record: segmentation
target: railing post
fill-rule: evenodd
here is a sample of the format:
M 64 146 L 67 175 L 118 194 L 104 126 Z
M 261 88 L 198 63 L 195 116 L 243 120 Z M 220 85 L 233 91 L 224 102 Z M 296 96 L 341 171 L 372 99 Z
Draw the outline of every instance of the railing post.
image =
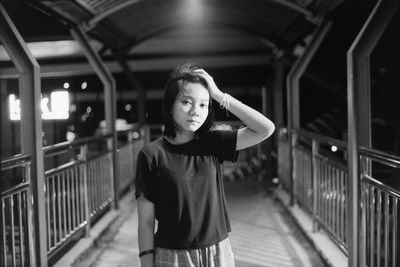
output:
M 112 151 L 112 170 L 112 178 L 114 194 L 114 206 L 117 210 L 119 206 L 119 164 L 117 148 L 116 116 L 116 84 L 115 80 L 110 72 L 106 67 L 99 55 L 92 48 L 86 35 L 80 28 L 71 29 L 71 34 L 80 45 L 90 63 L 104 86 L 105 113 L 107 134 L 112 134 L 111 140 L 107 141 L 108 148 Z
M 292 172 L 290 174 L 290 205 L 293 206 L 295 202 L 295 189 L 297 174 L 296 154 L 297 138 L 298 140 L 297 135 L 296 133 L 292 133 L 290 141 L 290 148 L 288 148 L 292 151 L 290 160 L 292 163 L 292 169 L 291 167 Z
M 367 164 L 368 159 L 365 157 L 360 157 L 360 169 L 361 177 L 360 182 L 361 194 L 360 192 L 361 197 L 361 201 L 360 205 L 361 211 L 361 216 L 360 220 L 361 228 L 359 240 L 360 240 L 360 251 L 361 249 L 360 258 L 360 266 L 366 266 L 366 260 L 367 254 L 362 252 L 366 252 L 366 234 L 367 236 L 366 229 L 366 211 L 367 207 L 365 206 L 366 202 L 366 197 L 367 191 L 365 187 L 368 185 L 362 183 L 362 178 L 368 171 L 368 162 Z
M 348 151 L 349 155 L 348 164 L 349 185 L 348 204 L 348 245 L 349 259 L 348 266 L 355 267 L 360 266 L 360 260 L 366 252 L 360 250 L 359 241 L 360 205 L 360 193 L 359 146 L 371 147 L 371 118 L 370 95 L 370 55 L 379 41 L 387 26 L 399 7 L 399 0 L 379 0 L 348 51 L 346 56 L 347 60 L 347 77 L 348 143 Z
M 312 139 L 312 169 L 313 189 L 313 231 L 314 233 L 318 231 L 319 226 L 317 217 L 319 216 L 318 211 L 318 185 L 319 187 L 318 180 L 318 171 L 317 160 L 317 156 L 319 152 L 319 146 L 320 148 L 319 142 L 318 142 L 314 139 Z
M 299 82 L 301 77 L 305 71 L 317 50 L 319 46 L 328 32 L 331 26 L 332 22 L 330 21 L 320 25 L 315 32 L 311 41 L 307 47 L 305 51 L 296 61 L 293 65 L 287 77 L 287 85 L 286 83 L 287 91 L 287 114 L 288 118 L 287 127 L 289 138 L 291 139 L 294 130 L 300 128 L 300 101 Z M 292 160 L 289 164 L 289 173 L 293 173 L 293 163 Z M 293 147 L 289 146 L 289 158 L 293 158 L 293 153 L 292 148 Z M 291 199 L 291 204 L 293 204 L 293 199 Z
M 30 263 L 31 267 L 36 267 L 36 259 L 34 245 L 34 237 L 33 233 L 34 229 L 34 216 L 33 209 L 34 211 L 33 204 L 32 194 L 31 173 L 31 162 L 29 165 L 25 166 L 25 179 L 27 183 L 28 181 L 30 185 L 29 190 L 27 190 L 26 200 L 27 210 L 27 225 L 28 231 L 27 229 L 29 251 Z
M 88 148 L 86 143 L 86 145 L 82 145 L 80 148 L 80 159 L 82 162 L 82 172 L 83 184 L 84 214 L 86 223 L 85 228 L 85 235 L 86 237 L 90 237 L 91 222 L 90 213 L 89 200 L 88 175 L 89 170 L 88 166 L 87 153 Z
M 144 134 L 145 142 L 145 144 L 149 143 L 151 140 L 151 130 L 149 125 L 145 125 L 144 128 L 141 129 L 143 129 L 142 134 Z
M 32 196 L 34 215 L 34 227 L 35 245 L 36 265 L 42 267 L 48 267 L 47 250 L 46 215 L 44 184 L 44 167 L 42 145 L 42 130 L 40 105 L 41 97 L 40 72 L 40 67 L 37 61 L 31 54 L 22 37 L 4 8 L 0 3 L 0 40 L 18 71 L 19 83 L 19 89 L 21 105 L 21 153 L 26 154 L 31 156 L 31 162 Z

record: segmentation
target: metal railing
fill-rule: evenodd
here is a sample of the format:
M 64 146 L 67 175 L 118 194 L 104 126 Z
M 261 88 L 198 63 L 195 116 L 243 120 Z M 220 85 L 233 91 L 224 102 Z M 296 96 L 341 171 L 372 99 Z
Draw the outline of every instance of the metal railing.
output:
M 400 194 L 399 189 L 383 183 L 372 177 L 371 175 L 380 176 L 379 171 L 374 173 L 374 163 L 378 163 L 394 169 L 400 169 L 400 158 L 370 149 L 362 148 L 360 151 L 360 157 L 362 165 L 361 184 L 361 190 L 362 212 L 361 218 L 362 230 L 360 237 L 363 254 L 361 260 L 363 266 L 378 267 L 382 266 L 389 267 L 394 267 L 399 266 L 399 257 L 398 257 L 400 237 L 399 230 L 399 210 Z M 400 177 L 395 177 L 396 181 L 400 181 Z
M 145 138 L 140 138 L 141 135 L 139 131 L 129 131 L 124 133 L 127 138 L 127 142 L 118 148 L 118 152 L 120 169 L 119 176 L 120 181 L 119 186 L 120 192 L 122 192 L 131 186 L 133 181 L 136 173 L 136 161 L 138 153 L 144 145 L 146 141 Z M 144 133 L 143 131 L 142 137 Z
M 74 142 L 67 142 L 51 146 L 45 147 L 44 152 L 46 169 L 45 174 L 45 189 L 48 254 L 50 258 L 62 247 L 72 239 L 71 237 L 78 233 L 82 234 L 81 230 L 86 230 L 87 235 L 89 232 L 91 220 L 101 213 L 113 199 L 113 189 L 111 152 L 106 143 L 110 138 L 110 134 L 104 136 L 84 139 Z
M 297 130 L 293 137 L 294 153 L 294 193 L 297 201 L 313 218 L 315 231 L 322 227 L 325 231 L 344 253 L 347 253 L 347 209 L 347 182 L 348 178 L 347 171 L 347 166 L 344 158 L 346 153 L 346 144 L 342 141 L 300 130 Z
M 10 182 L 9 186 L 3 184 L 1 195 L 1 238 L 0 265 L 5 267 L 12 266 L 35 266 L 35 252 L 33 244 L 34 235 L 33 231 L 32 206 L 32 201 L 30 183 L 30 166 L 31 164 L 30 157 L 25 155 L 19 155 L 6 160 L 2 160 L 1 165 L 1 169 L 3 180 L 5 176 Z
M 49 262 L 54 262 L 63 252 L 65 247 L 85 235 L 89 235 L 91 224 L 99 218 L 112 205 L 114 198 L 112 152 L 110 148 L 111 134 L 97 137 L 86 138 L 71 142 L 65 142 L 43 148 L 45 167 L 45 212 L 47 227 L 47 251 Z M 2 160 L 1 167 L 2 174 L 1 203 L 1 241 L 0 266 L 35 266 L 35 253 L 33 245 L 34 236 L 33 225 L 33 215 L 30 178 L 30 157 L 20 155 L 6 160 Z M 120 133 L 118 153 L 119 160 L 119 192 L 125 192 L 133 183 L 136 170 L 136 155 L 145 143 L 143 133 L 135 130 Z
M 114 198 L 113 184 L 114 180 L 113 175 L 112 154 L 109 143 L 112 135 L 104 135 L 97 137 L 86 138 L 73 142 L 66 142 L 44 148 L 45 162 L 45 188 L 48 254 L 50 259 L 71 241 L 84 235 L 89 235 L 92 222 L 104 213 L 113 202 Z M 123 140 L 118 148 L 119 166 L 119 192 L 125 191 L 134 181 L 136 154 L 145 142 L 138 131 L 127 131 L 118 134 L 119 138 Z
M 314 223 L 314 231 L 318 231 L 320 227 L 325 231 L 342 251 L 347 255 L 348 225 L 348 187 L 347 146 L 345 142 L 305 131 L 297 129 L 290 140 L 282 134 L 279 140 L 279 151 L 285 153 L 278 156 L 280 164 L 285 165 L 288 160 L 287 148 L 292 144 L 294 167 L 293 175 L 294 191 L 294 196 L 297 202 L 305 211 L 309 213 Z M 359 230 L 360 236 L 360 255 L 362 262 L 362 266 L 377 267 L 383 266 L 388 267 L 394 267 L 399 265 L 398 253 L 400 240 L 399 221 L 400 182 L 394 187 L 383 181 L 400 181 L 395 171 L 388 171 L 387 167 L 400 172 L 400 158 L 372 149 L 360 148 L 361 198 L 359 203 L 362 225 Z M 285 188 L 289 189 L 291 174 L 281 180 Z M 393 174 L 390 179 L 385 179 L 388 173 Z M 383 169 L 379 164 L 386 167 Z

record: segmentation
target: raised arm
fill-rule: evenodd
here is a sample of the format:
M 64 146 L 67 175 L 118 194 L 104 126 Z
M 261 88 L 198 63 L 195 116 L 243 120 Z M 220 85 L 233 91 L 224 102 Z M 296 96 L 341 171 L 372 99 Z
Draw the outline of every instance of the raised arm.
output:
M 261 113 L 246 105 L 229 95 L 225 95 L 219 89 L 215 83 L 213 79 L 206 71 L 202 69 L 197 69 L 196 73 L 203 77 L 207 81 L 210 92 L 211 97 L 219 103 L 222 101 L 226 103 L 229 102 L 229 107 L 226 105 L 229 111 L 242 121 L 245 125 L 247 126 L 238 130 L 237 139 L 237 143 L 236 150 L 244 149 L 259 143 L 264 140 L 268 137 L 274 132 L 275 128 L 275 124 Z

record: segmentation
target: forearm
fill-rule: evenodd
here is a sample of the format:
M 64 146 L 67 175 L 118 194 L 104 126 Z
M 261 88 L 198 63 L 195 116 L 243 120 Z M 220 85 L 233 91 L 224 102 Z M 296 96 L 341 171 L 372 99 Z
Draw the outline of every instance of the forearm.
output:
M 139 251 L 141 252 L 154 249 L 154 223 L 153 225 L 146 223 L 140 223 L 139 221 L 138 231 L 138 235 Z M 150 253 L 150 254 L 143 255 L 140 259 L 142 267 L 153 267 L 154 261 L 154 253 Z
M 231 96 L 228 96 L 229 106 L 228 110 L 244 123 L 249 130 L 255 133 L 263 136 L 262 138 L 264 139 L 268 137 L 273 133 L 275 128 L 274 123 L 262 114 L 254 109 L 244 104 L 238 100 Z M 224 94 L 219 90 L 214 93 L 213 98 L 220 104 L 224 95 Z

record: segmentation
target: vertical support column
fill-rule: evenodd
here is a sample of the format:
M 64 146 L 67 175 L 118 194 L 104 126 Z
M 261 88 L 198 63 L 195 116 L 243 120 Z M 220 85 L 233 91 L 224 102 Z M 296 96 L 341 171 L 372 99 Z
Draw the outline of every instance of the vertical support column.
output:
M 264 153 L 266 157 L 265 160 L 266 177 L 264 177 L 270 181 L 273 177 L 274 173 L 273 168 L 274 170 L 273 159 L 271 153 L 273 149 L 273 142 L 275 142 L 271 139 L 268 139 L 264 141 L 262 146 L 258 146 L 258 148 L 262 151 L 257 151 L 257 155 L 261 155 L 261 153 Z M 267 86 L 262 86 L 261 88 L 262 102 L 262 112 L 265 116 L 270 117 L 271 117 L 272 109 L 272 90 L 273 90 L 270 84 L 267 84 Z
M 318 223 L 317 218 L 319 214 L 318 213 L 318 183 L 317 176 L 318 178 L 317 171 L 318 173 L 317 158 L 319 151 L 320 146 L 319 143 L 314 139 L 312 139 L 312 172 L 313 192 L 313 211 L 312 209 L 313 217 L 313 231 L 314 233 L 318 231 Z
M 88 176 L 89 178 L 88 171 L 88 165 L 87 156 L 88 148 L 87 144 L 80 147 L 79 160 L 83 162 L 83 164 L 81 164 L 81 174 L 80 174 L 83 180 L 83 191 L 84 211 L 84 215 L 86 223 L 85 228 L 85 235 L 86 237 L 90 237 L 91 222 L 90 217 L 89 200 L 90 202 L 88 195 L 89 190 L 88 185 Z
M 118 210 L 119 204 L 118 205 L 119 197 L 119 167 L 117 145 L 117 133 L 115 128 L 116 116 L 116 83 L 112 75 L 103 62 L 99 55 L 93 50 L 85 33 L 79 28 L 75 28 L 70 31 L 72 35 L 82 48 L 89 62 L 92 66 L 102 82 L 104 86 L 105 111 L 106 121 L 106 127 L 107 133 L 112 135 L 111 142 L 107 143 L 112 152 L 112 165 L 114 196 L 114 205 Z
M 315 53 L 329 30 L 331 26 L 332 22 L 329 21 L 319 26 L 314 35 L 310 43 L 303 54 L 298 59 L 294 64 L 287 77 L 287 94 L 288 128 L 288 136 L 290 141 L 294 129 L 300 129 L 300 102 L 299 83 L 300 79 L 304 73 Z M 293 186 L 293 162 L 289 162 L 289 172 L 291 176 L 292 174 L 290 189 L 290 204 L 293 205 L 294 204 L 293 193 L 294 195 Z M 289 147 L 289 159 L 293 158 L 292 155 L 293 151 L 293 147 Z
M 284 62 L 282 58 L 279 58 L 275 63 L 275 74 L 273 88 L 273 120 L 275 124 L 277 129 L 281 128 L 284 124 L 284 109 L 283 111 L 284 103 L 283 95 L 284 85 Z M 278 144 L 279 136 L 280 135 L 275 135 L 275 143 Z
M 297 146 L 298 142 L 298 135 L 294 130 L 290 136 L 290 146 L 292 149 L 291 157 L 290 160 L 293 164 L 292 168 L 292 172 L 290 173 L 291 177 L 291 190 L 292 192 L 290 202 L 291 205 L 294 205 L 295 201 L 296 189 L 296 185 L 298 169 L 298 163 L 296 160 L 296 154 L 295 150 Z
M 371 147 L 371 119 L 370 96 L 370 78 L 369 57 L 383 33 L 399 6 L 398 0 L 380 0 L 376 5 L 347 53 L 347 71 L 348 115 L 348 166 L 349 172 L 348 231 L 347 235 L 348 239 L 349 262 L 348 266 L 360 266 L 360 260 L 363 256 L 364 251 L 359 251 L 359 235 L 360 211 L 361 207 L 360 202 L 360 187 L 361 181 L 360 176 L 358 146 Z
M 137 93 L 137 106 L 138 122 L 141 127 L 146 123 L 146 92 L 139 82 L 136 78 L 133 72 L 129 66 L 126 61 L 119 53 L 115 53 L 116 56 L 128 80 L 132 87 L 136 89 Z
M 45 180 L 42 145 L 42 135 L 41 112 L 40 106 L 41 98 L 40 69 L 39 65 L 30 53 L 22 37 L 16 28 L 2 5 L 0 3 L 0 40 L 16 67 L 19 73 L 19 87 L 21 106 L 21 152 L 31 156 L 31 185 L 34 214 L 34 234 L 36 253 L 35 251 L 36 260 L 32 261 L 32 266 L 46 267 L 48 265 L 47 258 L 47 241 L 45 203 L 44 178 Z

